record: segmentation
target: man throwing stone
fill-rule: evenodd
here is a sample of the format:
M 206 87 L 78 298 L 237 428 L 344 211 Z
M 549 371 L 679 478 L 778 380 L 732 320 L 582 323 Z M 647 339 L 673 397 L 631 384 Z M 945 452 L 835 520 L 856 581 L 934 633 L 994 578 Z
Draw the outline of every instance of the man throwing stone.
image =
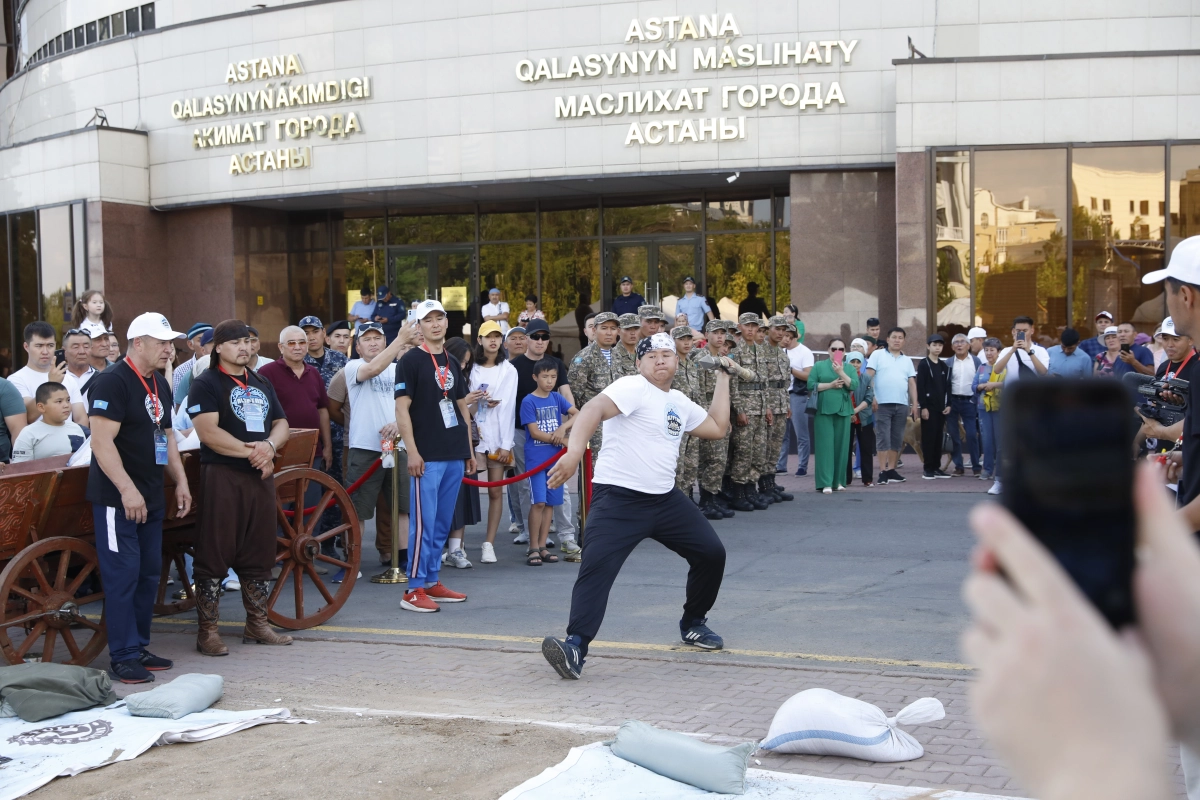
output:
M 580 411 L 570 436 L 568 449 L 551 470 L 547 483 L 552 489 L 564 484 L 576 471 L 593 431 L 603 422 L 605 443 L 597 459 L 582 565 L 574 586 L 566 640 L 545 637 L 541 652 L 562 678 L 579 679 L 588 647 L 603 621 L 610 590 L 626 558 L 643 539 L 652 538 L 684 557 L 690 565 L 680 631 L 683 642 L 714 651 L 723 647 L 723 640 L 706 626 L 706 615 L 715 603 L 723 577 L 726 550 L 699 508 L 674 486 L 681 437 L 686 434 L 713 440 L 724 437 L 729 421 L 729 377 L 721 371 L 708 412 L 671 387 L 678 365 L 675 343 L 669 334 L 657 333 L 637 345 L 637 374 L 616 380 Z

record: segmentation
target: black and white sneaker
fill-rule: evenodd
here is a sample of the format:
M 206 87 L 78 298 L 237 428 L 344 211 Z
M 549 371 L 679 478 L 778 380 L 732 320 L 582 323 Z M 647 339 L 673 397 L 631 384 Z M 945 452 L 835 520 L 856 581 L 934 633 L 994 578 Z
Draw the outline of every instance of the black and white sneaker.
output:
M 723 649 L 723 639 L 706 626 L 707 618 L 694 621 L 690 627 L 684 628 L 681 622 L 681 639 L 685 643 L 709 650 L 718 650 Z
M 928 480 L 934 480 L 938 477 L 933 471 L 925 470 L 922 475 L 923 479 Z
M 953 477 L 951 474 L 944 471 L 940 469 L 933 471 L 933 476 L 938 479 L 949 479 Z
M 895 469 L 891 469 L 888 480 L 889 483 L 902 483 L 907 480 Z
M 584 661 L 578 647 L 568 641 L 560 640 L 549 636 L 544 638 L 542 645 L 542 653 L 546 660 L 562 678 L 575 680 L 579 679 Z
M 146 669 L 150 671 L 164 671 L 173 668 L 173 661 L 153 654 L 143 648 L 137 660 Z
M 890 480 L 889 472 L 885 471 L 880 474 L 876 481 L 875 480 L 876 485 L 886 485 Z

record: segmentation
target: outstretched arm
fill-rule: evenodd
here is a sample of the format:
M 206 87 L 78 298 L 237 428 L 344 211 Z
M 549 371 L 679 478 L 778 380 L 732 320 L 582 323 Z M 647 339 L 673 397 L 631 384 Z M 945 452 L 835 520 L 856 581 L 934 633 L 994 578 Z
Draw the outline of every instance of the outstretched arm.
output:
M 548 475 L 548 487 L 555 488 L 561 486 L 574 474 L 592 436 L 603 421 L 619 415 L 620 411 L 614 402 L 606 395 L 600 394 L 588 402 L 574 417 L 566 453 L 554 464 Z

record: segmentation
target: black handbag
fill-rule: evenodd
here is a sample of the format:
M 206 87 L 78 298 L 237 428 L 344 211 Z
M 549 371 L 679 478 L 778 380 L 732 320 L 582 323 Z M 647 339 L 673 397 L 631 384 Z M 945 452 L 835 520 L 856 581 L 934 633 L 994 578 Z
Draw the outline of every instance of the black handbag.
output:
M 806 404 L 805 411 L 806 415 L 815 416 L 818 412 L 818 399 L 819 393 L 817 390 L 809 391 Z

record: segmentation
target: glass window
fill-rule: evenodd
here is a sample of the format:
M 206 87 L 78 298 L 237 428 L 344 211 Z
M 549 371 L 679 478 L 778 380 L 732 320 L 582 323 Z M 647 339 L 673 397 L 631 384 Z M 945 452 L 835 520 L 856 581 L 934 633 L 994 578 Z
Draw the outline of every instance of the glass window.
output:
M 105 17 L 97 20 L 98 30 L 98 38 L 102 41 L 109 39 L 112 36 L 111 29 L 110 17 Z
M 1092 335 L 1094 315 L 1103 310 L 1114 314 L 1118 323 L 1129 321 L 1140 331 L 1152 334 L 1166 312 L 1160 285 L 1146 286 L 1141 283 L 1143 273 L 1161 268 L 1164 254 L 1162 235 L 1166 219 L 1157 213 L 1164 188 L 1164 149 L 1160 147 L 1076 148 L 1072 152 L 1072 186 L 1074 195 L 1073 240 L 1073 317 L 1082 335 Z M 1118 212 L 1098 215 L 1090 213 L 1077 198 L 1101 191 L 1116 199 Z
M 771 228 L 771 201 L 767 199 L 750 199 L 746 200 L 733 200 L 711 201 L 707 203 L 707 227 L 708 231 L 762 228 Z
M 534 211 L 510 213 L 486 213 L 480 215 L 480 239 L 484 241 L 494 241 L 528 239 L 536 239 L 536 216 Z
M 966 151 L 939 153 L 935 160 L 935 231 L 936 253 L 936 327 L 952 334 L 966 331 L 972 326 L 971 313 L 971 283 L 969 226 L 970 212 L 970 155 Z M 990 236 L 995 232 L 990 224 L 995 212 L 984 210 L 979 213 L 978 226 L 981 236 Z
M 509 325 L 515 325 L 520 312 L 524 307 L 524 296 L 537 293 L 537 270 L 536 247 L 533 243 L 522 244 L 480 245 L 480 271 L 479 286 L 481 307 L 488 302 L 487 293 L 493 287 L 500 289 L 502 302 L 508 302 L 510 309 Z
M 289 249 L 294 251 L 299 250 L 326 250 L 329 246 L 329 233 L 325 212 L 314 212 L 312 213 L 294 213 L 289 215 L 288 222 Z M 338 221 L 339 226 L 343 221 Z
M 387 284 L 387 273 L 384 249 L 334 251 L 334 319 L 345 319 L 354 303 L 360 301 L 362 289 L 367 289 L 374 299 L 376 287 Z M 409 296 L 395 290 L 398 287 L 391 287 L 398 296 L 404 297 Z M 421 284 L 421 291 L 425 289 L 425 284 Z
M 97 40 L 97 21 L 93 21 L 86 24 L 85 28 L 86 30 L 86 44 L 94 44 Z
M 604 235 L 609 236 L 674 232 L 699 231 L 701 226 L 701 204 L 697 202 L 685 202 L 623 207 L 605 207 L 604 212 Z
M 580 349 L 586 340 L 582 332 L 584 320 L 588 314 L 600 310 L 600 255 L 599 242 L 595 240 L 542 243 L 542 286 L 541 307 L 551 328 L 552 338 L 551 348 L 560 358 L 569 359 Z
M 345 315 L 335 317 L 330 306 L 330 272 L 329 255 L 327 251 L 293 253 L 289 255 L 290 320 L 297 320 L 308 315 L 315 315 L 327 325 L 335 319 L 344 319 Z
M 475 238 L 475 214 L 402 215 L 398 212 L 390 212 L 387 223 L 388 243 L 393 245 L 474 242 Z
M 707 294 L 715 299 L 721 309 L 734 308 L 749 296 L 748 285 L 755 282 L 757 296 L 763 298 L 771 312 L 771 281 L 770 232 L 757 233 L 712 235 L 706 239 L 707 261 Z M 737 318 L 729 316 L 722 310 L 722 318 Z
M 384 245 L 384 219 L 382 215 L 372 217 L 368 211 L 360 215 L 348 213 L 344 219 L 334 221 L 334 247 L 379 246 Z
M 140 11 L 137 7 L 126 10 L 125 15 L 126 30 L 130 33 L 137 33 L 140 29 Z
M 155 7 L 153 3 L 149 3 L 141 6 L 141 27 L 143 31 L 153 30 L 155 27 Z
M 1185 238 L 1200 234 L 1200 145 L 1189 145 L 1185 146 L 1172 146 L 1170 151 L 1171 167 L 1171 249 Z
M 31 211 L 9 216 L 12 252 L 11 275 L 13 287 L 13 301 L 12 305 L 16 312 L 16 335 L 21 338 L 24 326 L 39 319 L 38 272 L 38 263 L 36 224 L 36 212 Z M 17 366 L 24 366 L 24 356 L 17 359 Z
M 0 308 L 7 312 L 10 308 L 10 301 L 8 275 L 8 261 L 10 252 L 9 243 L 9 225 L 11 218 L 0 214 Z M 7 323 L 0 327 L 0 377 L 7 377 L 21 364 L 14 364 L 14 356 L 13 345 L 15 332 L 11 329 L 13 320 L 6 315 Z
M 74 40 L 76 48 L 85 46 L 85 30 L 84 26 L 80 26 L 74 29 Z
M 42 318 L 54 327 L 60 343 L 65 322 L 68 329 L 74 304 L 70 206 L 57 206 L 39 211 L 40 259 L 42 306 Z
M 790 197 L 785 195 L 775 197 L 775 224 L 776 228 L 790 228 Z
M 541 210 L 541 235 L 542 239 L 551 238 L 569 238 L 592 237 L 598 236 L 599 209 L 596 205 L 588 208 L 561 210 Z
M 118 37 L 123 35 L 126 33 L 125 22 L 125 16 L 123 12 L 119 12 L 112 15 L 111 19 L 112 37 Z
M 780 231 L 775 234 L 776 238 L 776 257 L 775 274 L 776 278 L 775 305 L 776 313 L 781 313 L 786 305 L 793 303 L 790 285 L 790 233 L 786 231 Z
M 56 54 L 64 52 L 64 36 L 65 35 L 61 34 L 56 37 L 55 42 L 55 50 Z
M 74 34 L 73 30 L 68 30 L 62 34 L 64 50 L 71 50 L 74 46 Z
M 1067 210 L 1066 151 L 1062 149 L 1014 151 L 976 151 L 973 180 L 976 297 L 974 322 L 1009 344 L 1012 319 L 1017 316 L 1030 316 L 1035 320 L 1040 341 L 1052 343 L 1067 324 L 1066 292 L 1065 214 Z M 989 217 L 989 229 L 981 226 L 984 213 Z
M 289 314 L 288 259 L 287 253 L 250 253 L 234 257 L 237 270 L 235 289 L 235 311 L 238 317 L 258 330 L 264 356 L 278 359 L 278 333 L 292 321 Z

